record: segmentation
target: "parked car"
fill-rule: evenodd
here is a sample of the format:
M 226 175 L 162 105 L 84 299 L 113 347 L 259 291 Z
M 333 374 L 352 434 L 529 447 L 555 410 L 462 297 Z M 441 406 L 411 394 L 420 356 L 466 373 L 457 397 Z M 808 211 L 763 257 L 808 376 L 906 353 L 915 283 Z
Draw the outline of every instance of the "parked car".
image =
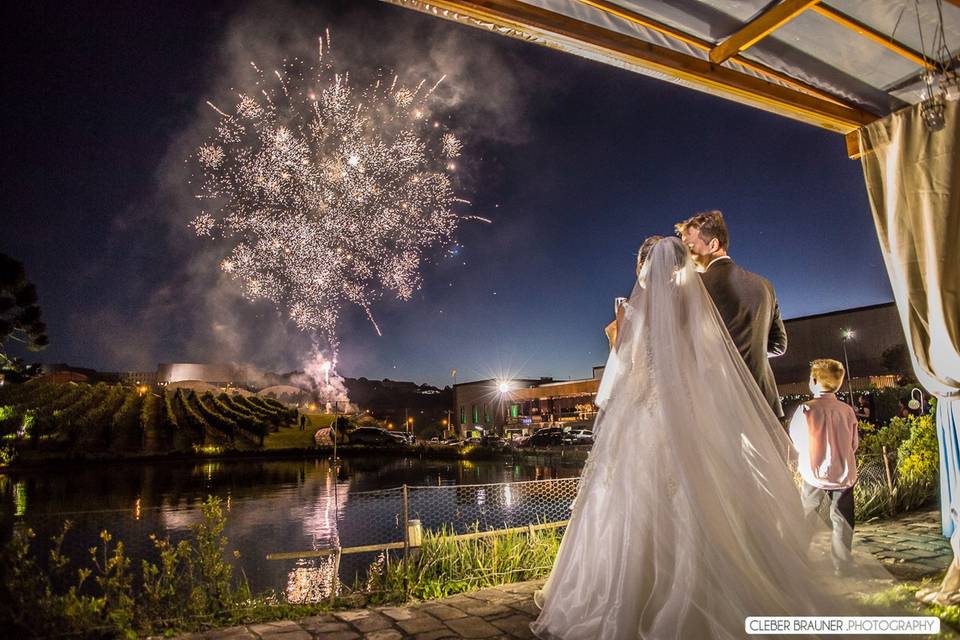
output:
M 594 441 L 594 436 L 592 430 L 588 429 L 575 429 L 564 434 L 563 441 L 564 444 L 573 445 L 592 445 Z
M 378 427 L 359 427 L 349 434 L 349 443 L 356 444 L 382 445 L 399 444 L 405 444 L 406 440 L 405 435 L 394 433 Z
M 525 446 L 537 447 L 558 446 L 563 444 L 563 438 L 564 434 L 561 428 L 557 427 L 546 427 L 540 429 L 528 438 L 525 443 Z
M 480 438 L 480 442 L 481 446 L 496 448 L 502 448 L 508 446 L 508 444 L 504 439 L 497 435 L 493 434 L 486 434 Z

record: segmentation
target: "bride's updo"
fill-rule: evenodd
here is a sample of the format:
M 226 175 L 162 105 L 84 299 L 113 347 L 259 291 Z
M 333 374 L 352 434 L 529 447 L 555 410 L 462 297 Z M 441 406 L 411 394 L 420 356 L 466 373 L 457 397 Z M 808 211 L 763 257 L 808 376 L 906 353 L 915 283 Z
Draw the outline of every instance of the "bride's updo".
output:
M 646 238 L 639 249 L 637 263 L 637 272 L 639 273 L 649 258 L 652 251 L 657 244 L 665 240 L 665 249 L 667 244 L 672 250 L 671 254 L 675 262 L 675 266 L 680 267 L 684 266 L 688 257 L 688 252 L 686 248 L 679 239 L 672 237 L 667 238 L 657 235 Z
M 646 238 L 640 247 L 638 254 L 636 269 L 638 275 L 639 275 L 652 249 L 659 241 L 663 239 L 663 236 L 656 235 Z
M 650 268 L 654 249 L 660 257 L 661 265 L 670 268 L 668 275 L 675 275 L 683 269 L 689 259 L 689 253 L 685 245 L 676 237 L 651 236 L 644 240 L 638 253 L 637 274 L 642 284 Z

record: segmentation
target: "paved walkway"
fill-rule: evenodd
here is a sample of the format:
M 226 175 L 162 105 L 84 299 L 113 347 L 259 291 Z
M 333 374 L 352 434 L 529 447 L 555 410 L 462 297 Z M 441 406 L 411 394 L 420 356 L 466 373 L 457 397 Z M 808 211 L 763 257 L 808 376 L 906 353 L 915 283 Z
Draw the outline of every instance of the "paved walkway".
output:
M 915 511 L 895 519 L 856 525 L 854 547 L 871 552 L 880 559 L 893 575 L 901 579 L 916 579 L 944 571 L 953 557 L 949 541 L 942 534 L 939 507 L 920 511 Z
M 297 621 L 290 620 L 215 630 L 204 633 L 181 636 L 181 640 L 374 640 L 437 640 L 448 638 L 533 639 L 528 626 L 537 613 L 532 597 L 533 592 L 541 587 L 542 580 L 505 585 L 446 598 L 399 607 L 384 607 L 336 612 Z M 858 525 L 854 546 L 876 553 L 893 574 L 902 579 L 915 579 L 945 570 L 952 557 L 948 541 L 942 538 L 938 510 L 924 510 L 891 520 Z

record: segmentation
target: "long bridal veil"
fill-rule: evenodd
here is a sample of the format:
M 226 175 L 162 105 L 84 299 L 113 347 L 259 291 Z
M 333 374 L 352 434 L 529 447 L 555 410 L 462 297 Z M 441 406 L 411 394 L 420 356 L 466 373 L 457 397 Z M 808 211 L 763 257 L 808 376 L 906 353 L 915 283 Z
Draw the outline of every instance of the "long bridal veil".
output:
M 808 538 L 797 487 L 787 466 L 788 438 L 731 341 L 681 242 L 670 237 L 655 244 L 627 303 L 618 341 L 601 385 L 595 442 L 555 565 L 542 594 L 543 610 L 531 629 L 541 638 L 585 639 L 642 638 L 742 638 L 746 616 L 826 614 L 844 608 L 830 592 L 830 565 L 809 560 Z

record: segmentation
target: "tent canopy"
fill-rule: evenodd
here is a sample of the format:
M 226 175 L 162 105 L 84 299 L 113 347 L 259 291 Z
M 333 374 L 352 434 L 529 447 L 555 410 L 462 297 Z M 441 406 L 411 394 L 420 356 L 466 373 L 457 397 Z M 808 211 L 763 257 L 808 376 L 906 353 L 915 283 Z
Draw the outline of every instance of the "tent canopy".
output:
M 960 0 L 774 0 L 405 0 L 384 1 L 565 51 L 700 90 L 845 134 L 923 98 L 924 72 L 948 60 L 947 68 L 960 65 Z M 856 153 L 856 137 L 848 137 L 851 154 Z

